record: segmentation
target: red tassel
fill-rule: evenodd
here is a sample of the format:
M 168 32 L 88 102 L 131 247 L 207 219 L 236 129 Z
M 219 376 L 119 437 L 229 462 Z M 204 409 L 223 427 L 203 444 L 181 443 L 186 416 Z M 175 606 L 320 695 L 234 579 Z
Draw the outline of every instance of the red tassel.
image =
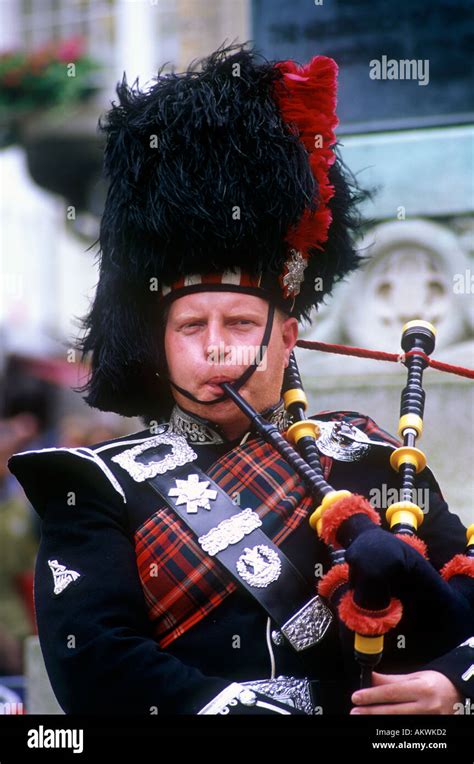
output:
M 398 624 L 401 619 L 403 612 L 402 603 L 397 598 L 392 598 L 388 607 L 379 611 L 373 611 L 362 608 L 355 603 L 353 599 L 353 593 L 352 589 L 344 594 L 339 604 L 338 611 L 341 619 L 350 630 L 366 636 L 376 636 L 383 635 Z
M 342 522 L 355 514 L 366 514 L 376 525 L 380 525 L 380 517 L 365 497 L 356 494 L 340 499 L 327 509 L 323 514 L 321 536 L 326 544 L 330 544 L 333 546 L 338 546 L 336 539 L 337 532 Z
M 348 582 L 349 576 L 349 567 L 347 563 L 339 563 L 341 564 L 334 565 L 324 576 L 319 583 L 318 590 L 319 595 L 329 600 L 331 599 L 336 589 L 340 586 Z
M 413 536 L 406 534 L 396 533 L 396 537 L 412 547 L 422 555 L 426 559 L 428 559 L 427 547 L 424 541 L 417 536 Z
M 461 554 L 456 554 L 451 560 L 446 563 L 440 572 L 441 576 L 445 581 L 449 581 L 450 578 L 456 575 L 465 575 L 474 578 L 474 558 Z

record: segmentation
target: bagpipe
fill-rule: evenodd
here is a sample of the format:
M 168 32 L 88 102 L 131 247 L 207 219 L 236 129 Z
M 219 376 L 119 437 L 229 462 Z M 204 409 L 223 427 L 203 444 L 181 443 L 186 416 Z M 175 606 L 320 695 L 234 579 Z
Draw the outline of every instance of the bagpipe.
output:
M 422 384 L 424 371 L 428 365 L 465 376 L 474 376 L 474 372 L 439 363 L 430 358 L 435 345 L 435 328 L 426 321 L 416 320 L 406 323 L 402 330 L 402 356 L 365 351 L 334 346 L 332 351 L 401 361 L 407 367 L 407 382 L 402 392 L 398 432 L 403 443 L 390 454 L 390 465 L 400 476 L 399 500 L 386 508 L 386 518 L 390 531 L 382 529 L 380 515 L 365 497 L 346 490 L 335 490 L 324 477 L 317 442 L 320 432 L 317 422 L 306 418 L 307 402 L 295 357 L 291 354 L 284 378 L 283 398 L 292 423 L 283 437 L 275 425 L 265 419 L 228 383 L 220 383 L 226 393 L 249 418 L 260 436 L 274 447 L 304 481 L 316 504 L 309 520 L 310 525 L 328 547 L 331 566 L 319 583 L 318 592 L 339 615 L 341 639 L 347 643 L 347 633 L 353 633 L 353 652 L 360 669 L 360 686 L 371 686 L 372 671 L 382 658 L 385 636 L 400 623 L 404 610 L 410 613 L 412 625 L 422 627 L 423 633 L 435 635 L 437 652 L 432 658 L 450 650 L 472 635 L 474 626 L 474 523 L 467 530 L 467 545 L 438 571 L 429 561 L 430 549 L 416 534 L 424 519 L 423 510 L 414 502 L 416 476 L 426 468 L 426 457 L 416 444 L 422 433 L 425 395 Z M 327 349 L 323 344 L 298 341 L 299 346 Z

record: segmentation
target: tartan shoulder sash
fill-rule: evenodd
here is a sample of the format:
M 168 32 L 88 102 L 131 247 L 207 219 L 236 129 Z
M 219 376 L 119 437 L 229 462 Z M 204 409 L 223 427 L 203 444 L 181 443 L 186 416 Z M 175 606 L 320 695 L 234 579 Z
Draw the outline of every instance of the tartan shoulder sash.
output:
M 194 534 L 172 509 L 164 504 L 137 529 L 135 536 L 137 563 L 150 618 L 153 624 L 155 637 L 163 649 L 215 609 L 237 586 L 229 573 L 215 560 L 202 550 Z M 273 448 L 258 438 L 249 438 L 246 442 L 221 457 L 207 470 L 207 474 L 232 498 L 237 507 L 250 508 L 257 513 L 262 522 L 262 531 L 279 547 L 309 514 L 313 503 L 300 479 Z

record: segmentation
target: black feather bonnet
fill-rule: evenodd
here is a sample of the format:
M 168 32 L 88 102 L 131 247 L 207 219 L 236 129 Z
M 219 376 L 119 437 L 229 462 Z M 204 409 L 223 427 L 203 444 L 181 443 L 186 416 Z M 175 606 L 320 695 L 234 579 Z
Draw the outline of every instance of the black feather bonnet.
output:
M 99 236 L 100 277 L 91 310 L 81 323 L 85 333 L 77 345 L 84 359 L 90 353 L 91 375 L 85 387 L 87 404 L 99 409 L 157 420 L 167 419 L 173 403 L 168 384 L 157 380 L 156 373 L 162 363 L 162 305 L 195 274 L 245 274 L 265 297 L 297 318 L 309 320 L 311 312 L 338 281 L 360 263 L 351 241 L 358 224 L 356 209 L 358 193 L 334 150 L 337 64 L 320 55 L 303 68 L 291 61 L 271 63 L 242 44 L 221 48 L 183 73 L 160 73 L 146 92 L 127 84 L 125 76 L 117 88 L 118 100 L 98 124 L 106 137 L 104 168 L 109 185 Z M 245 284 L 244 277 L 234 276 L 233 283 Z

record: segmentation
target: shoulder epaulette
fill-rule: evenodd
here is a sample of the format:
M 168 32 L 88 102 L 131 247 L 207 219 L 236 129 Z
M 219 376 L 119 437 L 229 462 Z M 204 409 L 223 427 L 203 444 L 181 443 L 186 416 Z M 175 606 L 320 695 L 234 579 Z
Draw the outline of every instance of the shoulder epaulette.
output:
M 63 474 L 65 468 L 70 472 L 80 474 L 92 468 L 91 476 L 95 479 L 99 475 L 104 476 L 114 491 L 118 493 L 124 504 L 127 500 L 124 489 L 110 467 L 101 455 L 110 450 L 119 453 L 123 450 L 144 442 L 153 437 L 148 428 L 131 434 L 89 446 L 73 447 L 54 447 L 29 450 L 13 454 L 8 461 L 8 468 L 21 484 L 27 497 L 36 510 L 41 514 L 51 481 L 55 481 Z

